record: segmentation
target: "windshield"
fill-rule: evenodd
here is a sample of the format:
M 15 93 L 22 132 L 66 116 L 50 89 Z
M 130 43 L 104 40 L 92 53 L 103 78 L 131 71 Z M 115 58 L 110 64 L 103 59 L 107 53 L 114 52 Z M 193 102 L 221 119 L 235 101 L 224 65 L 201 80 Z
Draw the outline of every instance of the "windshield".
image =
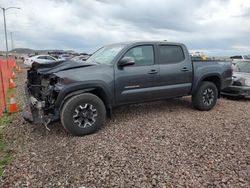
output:
M 242 61 L 244 62 L 240 62 L 235 65 L 234 70 L 236 72 L 241 72 L 250 73 L 250 61 Z
M 126 45 L 117 44 L 116 45 L 112 45 L 103 47 L 95 52 L 94 54 L 87 59 L 87 62 L 92 62 L 100 64 L 111 64 L 111 63 L 113 60 L 124 47 Z

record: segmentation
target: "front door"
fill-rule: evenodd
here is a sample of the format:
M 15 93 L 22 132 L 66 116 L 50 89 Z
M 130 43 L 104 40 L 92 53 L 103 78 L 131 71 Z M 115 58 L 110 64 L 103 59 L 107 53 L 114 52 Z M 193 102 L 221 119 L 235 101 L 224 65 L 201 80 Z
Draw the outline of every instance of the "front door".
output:
M 115 67 L 115 92 L 116 100 L 117 104 L 131 103 L 135 102 L 139 102 L 148 100 L 152 97 L 151 92 L 154 85 L 156 81 L 159 77 L 159 66 L 155 64 L 154 51 L 154 45 L 141 45 L 130 48 L 123 57 L 131 57 L 135 59 L 135 64 L 133 65 L 122 67 Z

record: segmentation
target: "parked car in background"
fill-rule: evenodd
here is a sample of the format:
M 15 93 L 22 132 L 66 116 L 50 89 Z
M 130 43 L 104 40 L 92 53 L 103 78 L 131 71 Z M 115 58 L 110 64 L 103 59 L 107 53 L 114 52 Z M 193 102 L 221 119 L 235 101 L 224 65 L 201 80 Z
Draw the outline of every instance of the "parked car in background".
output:
M 28 54 L 28 57 L 32 57 L 37 55 L 39 54 Z
M 81 56 L 76 56 L 72 58 L 72 60 L 81 62 L 85 61 L 90 57 L 87 55 L 79 55 Z
M 107 114 L 111 114 L 113 109 L 118 106 L 164 99 L 192 95 L 192 103 L 195 108 L 202 111 L 207 111 L 212 109 L 220 96 L 220 91 L 230 85 L 232 81 L 232 73 L 231 62 L 211 61 L 192 61 L 185 44 L 156 41 L 144 42 L 127 42 L 109 45 L 101 48 L 88 58 L 85 63 L 76 62 L 71 60 L 63 61 L 47 65 L 35 63 L 28 72 L 28 79 L 26 87 L 26 107 L 23 113 L 24 119 L 35 123 L 47 125 L 50 121 L 60 120 L 67 131 L 74 135 L 84 135 L 92 133 L 98 129 L 104 122 Z
M 34 56 L 27 58 L 24 60 L 24 64 L 29 67 L 31 67 L 34 62 L 40 63 L 41 64 L 50 62 L 54 62 L 58 60 L 57 59 L 49 55 L 37 55 L 35 56 Z
M 67 60 L 71 59 L 71 55 L 69 54 L 63 54 L 59 56 L 58 59 L 63 60 Z
M 250 55 L 238 55 L 234 56 L 231 56 L 230 59 L 232 60 L 232 64 L 234 65 L 238 62 L 243 61 L 247 60 L 246 61 L 250 60 Z
M 23 61 L 24 63 L 25 59 L 29 58 L 30 57 L 26 54 L 21 54 L 20 57 Z
M 192 52 L 194 53 L 190 53 L 191 59 L 194 60 L 210 60 L 210 58 L 203 53 L 205 52 Z
M 62 50 L 56 50 L 52 51 L 49 51 L 48 54 L 49 55 L 54 57 L 58 59 L 60 55 L 65 54 L 66 53 Z
M 248 61 L 244 60 L 246 61 L 241 61 L 237 63 L 234 67 L 233 76 L 233 84 L 223 90 L 222 90 L 221 94 L 226 96 L 233 97 L 242 98 L 242 97 L 246 98 L 250 98 L 250 60 Z

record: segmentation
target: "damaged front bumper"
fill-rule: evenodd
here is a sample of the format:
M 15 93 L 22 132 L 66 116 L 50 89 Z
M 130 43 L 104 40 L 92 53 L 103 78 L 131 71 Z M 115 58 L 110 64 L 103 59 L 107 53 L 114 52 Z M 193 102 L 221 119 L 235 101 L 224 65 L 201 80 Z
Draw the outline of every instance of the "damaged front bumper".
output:
M 50 122 L 59 120 L 60 118 L 59 111 L 60 113 L 60 103 L 58 106 L 57 98 L 62 89 L 65 85 L 64 81 L 65 81 L 66 79 L 67 84 L 72 83 L 72 81 L 67 77 L 65 80 L 63 79 L 63 75 L 59 76 L 57 74 L 59 71 L 88 66 L 92 66 L 91 65 L 80 63 L 74 62 L 57 61 L 59 62 L 49 63 L 45 64 L 33 63 L 31 68 L 27 72 L 27 81 L 24 88 L 24 101 L 25 103 L 23 113 L 23 118 L 27 121 L 36 124 L 42 124 L 46 125 Z
M 47 125 L 51 122 L 52 118 L 47 115 L 44 114 L 44 110 L 43 109 L 45 106 L 45 101 L 40 101 L 38 100 L 33 96 L 29 93 L 27 86 L 25 86 L 24 89 L 24 106 L 22 114 L 23 118 L 27 121 L 34 124 Z

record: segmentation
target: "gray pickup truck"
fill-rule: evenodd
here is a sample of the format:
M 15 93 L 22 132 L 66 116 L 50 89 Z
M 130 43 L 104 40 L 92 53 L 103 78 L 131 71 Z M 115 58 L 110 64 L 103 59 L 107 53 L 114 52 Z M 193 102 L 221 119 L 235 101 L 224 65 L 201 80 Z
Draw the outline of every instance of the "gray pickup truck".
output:
M 32 67 L 28 72 L 28 76 L 27 83 L 25 87 L 25 98 L 26 106 L 23 112 L 23 117 L 30 122 L 47 125 L 52 121 L 60 120 L 65 129 L 74 135 L 80 136 L 92 133 L 98 129 L 104 122 L 107 115 L 111 115 L 113 109 L 118 106 L 123 105 L 192 95 L 192 103 L 195 108 L 202 111 L 207 111 L 213 108 L 216 103 L 217 99 L 220 95 L 220 91 L 230 85 L 232 81 L 232 68 L 230 62 L 208 61 L 191 61 L 189 53 L 185 45 L 178 43 L 155 41 L 148 42 L 127 42 L 108 45 L 103 47 L 98 50 L 85 62 L 81 63 L 69 60 L 43 64 L 34 63 Z

